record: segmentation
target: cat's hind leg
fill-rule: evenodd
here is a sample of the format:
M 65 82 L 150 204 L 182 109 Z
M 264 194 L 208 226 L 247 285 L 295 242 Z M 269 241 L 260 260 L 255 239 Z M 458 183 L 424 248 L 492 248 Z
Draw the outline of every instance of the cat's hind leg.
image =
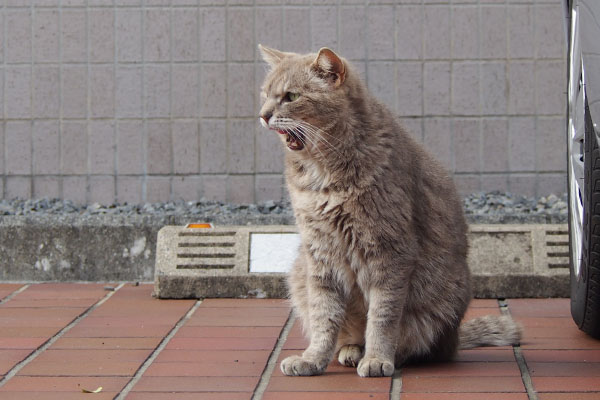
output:
M 409 363 L 418 363 L 432 361 L 447 361 L 453 358 L 456 353 L 458 346 L 458 335 L 457 324 L 451 321 L 446 321 L 436 320 L 425 314 L 412 312 L 408 309 L 403 316 L 400 329 L 402 334 L 399 336 L 396 351 L 395 364 L 398 366 Z
M 355 286 L 350 296 L 351 300 L 347 306 L 346 314 L 343 326 L 341 328 L 338 338 L 337 346 L 338 352 L 338 362 L 342 365 L 356 368 L 364 354 L 364 350 L 367 308 L 363 300 L 362 294 L 357 286 Z
M 343 346 L 340 350 L 338 356 L 338 362 L 342 365 L 349 367 L 357 367 L 358 363 L 359 363 L 363 356 L 363 347 L 355 344 L 349 344 Z

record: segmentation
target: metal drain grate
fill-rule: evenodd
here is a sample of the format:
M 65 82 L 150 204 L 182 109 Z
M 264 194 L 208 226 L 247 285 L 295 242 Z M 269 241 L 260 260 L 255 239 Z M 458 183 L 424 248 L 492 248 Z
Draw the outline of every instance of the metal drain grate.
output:
M 191 276 L 195 274 L 215 276 L 228 275 L 234 273 L 247 273 L 248 255 L 248 233 L 236 227 L 215 227 L 210 224 L 190 224 L 186 226 L 174 227 L 164 227 L 159 232 L 157 244 L 157 265 L 162 273 L 169 274 L 176 274 L 180 273 L 184 276 Z
M 204 232 L 192 231 L 187 232 L 178 232 L 178 238 L 176 260 L 176 269 L 233 269 L 235 265 L 236 252 L 235 245 L 236 244 L 235 231 L 208 231 Z
M 569 248 L 568 229 L 558 229 L 556 230 L 550 230 L 546 231 L 546 252 L 548 263 L 548 267 L 552 269 L 559 268 L 569 268 L 570 263 L 569 258 Z

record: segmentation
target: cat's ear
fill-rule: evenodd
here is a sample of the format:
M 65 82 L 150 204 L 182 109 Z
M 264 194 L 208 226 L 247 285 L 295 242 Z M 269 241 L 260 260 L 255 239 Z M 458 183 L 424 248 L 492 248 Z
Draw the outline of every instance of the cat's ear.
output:
M 278 50 L 263 46 L 260 43 L 258 46 L 264 61 L 268 63 L 272 67 L 276 66 L 285 56 L 285 53 Z
M 321 48 L 316 58 L 312 64 L 313 69 L 320 75 L 333 83 L 334 87 L 338 87 L 345 81 L 346 69 L 344 64 L 340 57 L 339 57 L 331 50 L 327 48 Z

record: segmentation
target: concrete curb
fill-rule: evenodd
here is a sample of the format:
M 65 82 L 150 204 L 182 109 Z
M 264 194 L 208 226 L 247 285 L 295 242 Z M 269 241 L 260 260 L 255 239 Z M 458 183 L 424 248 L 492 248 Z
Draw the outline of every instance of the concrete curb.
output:
M 153 276 L 157 232 L 161 227 L 150 225 L 57 225 L 47 226 L 35 225 L 0 226 L 0 280 L 5 281 L 151 281 Z
M 286 276 L 282 274 L 262 274 L 246 276 L 204 277 L 192 280 L 185 277 L 157 277 L 155 281 L 155 295 L 160 298 L 178 299 L 199 298 L 287 298 Z M 550 277 L 529 275 L 511 276 L 488 276 L 474 275 L 472 279 L 473 296 L 477 298 L 533 298 L 570 297 L 569 278 L 563 275 Z
M 157 233 L 163 227 L 169 225 L 185 225 L 191 222 L 213 222 L 218 225 L 245 225 L 249 224 L 264 225 L 294 224 L 293 216 L 277 215 L 267 215 L 251 216 L 233 214 L 216 216 L 202 215 L 169 215 L 159 216 L 137 215 L 55 215 L 49 214 L 37 216 L 0 216 L 0 281 L 36 282 L 45 281 L 92 281 L 99 282 L 132 281 L 153 281 L 154 275 Z
M 280 298 L 286 296 L 285 275 L 280 273 L 254 273 L 250 271 L 250 242 L 253 234 L 282 234 L 295 232 L 294 226 L 230 226 L 196 230 L 180 226 L 167 226 L 160 230 L 157 250 L 155 280 L 155 296 L 162 298 L 245 297 L 259 297 Z M 470 246 L 469 263 L 472 272 L 473 292 L 475 297 L 501 298 L 506 297 L 569 297 L 568 231 L 566 225 L 540 224 L 527 225 L 471 225 L 469 235 Z
M 58 220 L 54 218 L 3 217 L 0 222 L 0 281 L 16 282 L 67 281 L 112 282 L 121 281 L 150 281 L 154 279 L 158 231 L 166 225 L 184 225 L 192 220 L 189 216 L 155 218 L 141 217 L 108 218 L 104 216 L 82 220 L 75 216 Z M 471 256 L 480 261 L 469 260 L 473 272 L 473 287 L 475 297 L 569 297 L 568 257 L 568 241 L 566 225 L 548 224 L 506 224 L 500 225 L 472 224 L 471 229 Z M 177 298 L 196 297 L 285 297 L 287 293 L 284 274 L 249 274 L 244 272 L 226 276 L 207 276 L 196 279 L 156 275 L 157 294 L 161 297 Z M 232 225 L 253 231 L 273 229 L 273 226 L 245 225 L 246 220 L 229 219 L 221 221 L 229 230 Z M 271 221 L 254 221 L 262 223 L 289 223 L 275 219 Z M 285 231 L 294 231 L 293 225 L 285 225 Z

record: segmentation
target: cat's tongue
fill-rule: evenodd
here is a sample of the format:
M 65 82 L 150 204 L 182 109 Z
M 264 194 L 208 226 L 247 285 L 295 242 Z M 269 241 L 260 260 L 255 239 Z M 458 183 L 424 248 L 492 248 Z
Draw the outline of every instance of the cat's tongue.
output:
M 284 134 L 287 135 L 286 138 L 286 143 L 288 148 L 292 150 L 301 150 L 305 147 L 304 146 L 303 142 L 293 133 L 278 131 L 280 134 Z

